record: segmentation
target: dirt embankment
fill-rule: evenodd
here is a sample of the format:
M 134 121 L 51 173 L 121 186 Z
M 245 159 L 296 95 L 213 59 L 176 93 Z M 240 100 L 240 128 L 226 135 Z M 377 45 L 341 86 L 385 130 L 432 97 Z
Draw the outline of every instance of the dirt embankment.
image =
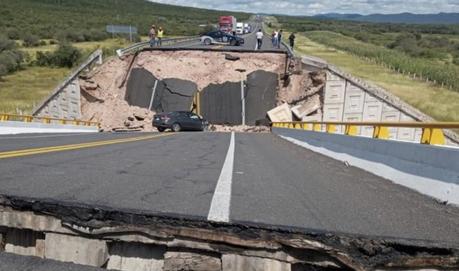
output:
M 160 80 L 168 78 L 176 78 L 196 82 L 199 92 L 210 84 L 221 84 L 227 82 L 239 82 L 253 71 L 262 70 L 282 75 L 285 71 L 285 55 L 272 53 L 231 53 L 233 60 L 225 59 L 227 53 L 221 52 L 186 51 L 147 51 L 140 53 L 134 60 L 132 55 L 123 59 L 113 58 L 95 70 L 80 78 L 80 83 L 82 95 L 82 111 L 83 119 L 101 122 L 102 128 L 106 131 L 129 129 L 129 130 L 152 131 L 151 123 L 154 112 L 147 109 L 129 105 L 125 100 L 126 92 L 126 84 L 122 84 L 126 77 L 126 73 L 134 68 L 144 68 Z M 301 73 L 291 75 L 289 84 L 280 83 L 278 95 L 278 103 L 286 102 L 290 104 L 296 104 L 306 100 L 309 94 L 316 91 L 319 86 L 315 82 L 317 81 L 307 73 Z

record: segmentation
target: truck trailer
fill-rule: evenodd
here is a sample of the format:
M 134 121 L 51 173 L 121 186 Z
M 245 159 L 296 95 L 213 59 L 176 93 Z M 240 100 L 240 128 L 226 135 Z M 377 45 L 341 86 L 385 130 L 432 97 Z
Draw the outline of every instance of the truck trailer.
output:
M 237 21 L 235 17 L 233 16 L 221 16 L 219 20 L 219 29 L 224 32 L 229 33 L 237 32 L 236 31 L 236 27 Z

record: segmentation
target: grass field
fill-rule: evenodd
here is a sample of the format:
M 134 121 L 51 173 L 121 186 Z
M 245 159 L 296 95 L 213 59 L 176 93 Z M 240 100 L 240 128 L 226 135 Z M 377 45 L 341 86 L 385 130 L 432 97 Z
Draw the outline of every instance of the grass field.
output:
M 35 66 L 25 66 L 25 69 L 3 77 L 0 81 L 0 113 L 16 113 L 21 112 L 24 114 L 31 114 L 33 107 L 53 91 L 56 86 L 70 74 L 71 69 L 65 68 L 37 67 Z M 131 43 L 124 39 L 109 39 L 104 41 L 94 42 L 87 42 L 73 43 L 74 46 L 82 50 L 85 57 L 98 48 L 104 49 L 105 55 L 111 55 L 115 54 L 115 50 L 121 48 L 125 47 Z M 31 61 L 34 61 L 37 51 L 49 52 L 54 51 L 58 45 L 45 45 L 47 46 L 31 47 L 32 48 L 21 47 L 21 50 L 25 52 L 29 55 Z
M 39 103 L 43 99 L 70 73 L 70 69 L 62 68 L 36 67 L 29 67 L 25 70 L 19 71 L 13 74 L 3 77 L 0 81 L 0 112 L 5 113 L 18 113 L 29 114 L 31 113 L 34 105 Z
M 335 65 L 347 72 L 361 78 L 374 83 L 386 89 L 414 107 L 440 121 L 459 121 L 459 93 L 422 81 L 415 80 L 377 64 L 371 63 L 349 54 L 314 42 L 310 40 L 303 35 L 297 35 L 296 48 L 301 54 L 316 56 L 326 60 L 330 63 Z

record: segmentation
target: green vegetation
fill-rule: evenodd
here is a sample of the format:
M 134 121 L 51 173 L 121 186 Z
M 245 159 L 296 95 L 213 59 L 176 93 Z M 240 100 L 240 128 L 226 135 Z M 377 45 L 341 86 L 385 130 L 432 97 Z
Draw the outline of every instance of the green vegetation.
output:
M 110 24 L 123 25 L 131 25 L 137 27 L 140 35 L 146 35 L 152 24 L 160 25 L 164 28 L 167 35 L 197 35 L 201 30 L 200 25 L 204 25 L 217 22 L 219 16 L 229 14 L 225 11 L 218 11 L 184 7 L 180 7 L 140 0 L 20 0 L 1 0 L 0 5 L 0 33 L 5 33 L 12 39 L 23 39 L 28 35 L 36 35 L 41 39 L 64 39 L 75 42 L 104 40 L 110 36 L 105 31 L 105 26 Z M 238 18 L 245 20 L 249 18 L 249 14 L 230 12 Z
M 59 45 L 58 49 L 51 53 L 49 52 L 37 52 L 36 61 L 37 66 L 45 66 L 66 67 L 71 68 L 77 63 L 82 56 L 80 50 L 67 43 L 63 43 Z
M 402 73 L 412 74 L 416 77 L 428 79 L 447 86 L 459 91 L 459 67 L 453 64 L 447 65 L 442 65 L 437 61 L 411 56 L 406 53 L 359 41 L 353 38 L 342 35 L 337 33 L 325 31 L 313 31 L 306 34 L 308 38 L 324 45 L 348 52 L 354 55 L 367 58 L 376 62 L 376 63 L 385 65 L 392 69 L 396 70 Z M 409 50 L 414 54 L 410 44 L 397 39 L 394 44 L 394 47 L 403 47 L 399 50 Z
M 406 75 L 401 74 L 395 71 L 374 62 L 369 61 L 343 51 L 317 43 L 307 38 L 303 35 L 297 35 L 297 52 L 307 55 L 317 56 L 341 68 L 345 71 L 366 80 L 374 83 L 386 89 L 418 109 L 438 120 L 443 121 L 459 121 L 459 93 L 451 91 L 443 87 L 423 81 L 414 79 Z
M 26 70 L 22 70 L 9 75 L 4 76 L 0 82 L 0 112 L 5 113 L 20 113 L 27 114 L 32 113 L 33 106 L 43 99 L 60 83 L 65 76 L 69 74 L 70 69 L 66 68 L 30 67 Z
M 21 64 L 23 60 L 23 53 L 17 49 L 17 44 L 13 41 L 6 38 L 7 37 L 0 36 L 0 78 L 8 73 L 13 72 L 21 68 Z

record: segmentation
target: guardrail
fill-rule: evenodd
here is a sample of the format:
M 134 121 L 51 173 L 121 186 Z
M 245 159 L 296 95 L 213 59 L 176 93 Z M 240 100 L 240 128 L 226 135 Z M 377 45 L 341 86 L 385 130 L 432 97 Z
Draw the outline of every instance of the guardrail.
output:
M 127 53 L 140 50 L 150 46 L 150 42 L 149 41 L 146 41 L 142 42 L 136 43 L 128 47 L 121 49 L 116 50 L 117 56 L 121 57 Z M 172 38 L 166 39 L 162 39 L 161 44 L 162 42 L 162 45 L 157 47 L 152 47 L 155 48 L 159 48 L 162 46 L 176 43 L 190 41 L 199 39 L 199 37 L 197 36 L 192 36 L 192 37 Z
M 47 117 L 40 117 L 29 115 L 4 114 L 0 114 L 0 122 L 13 121 L 20 121 L 28 123 L 35 122 L 40 122 L 46 124 L 60 124 L 64 125 L 68 124 L 70 125 L 85 126 L 90 126 L 99 127 L 100 123 L 99 122 L 95 122 L 80 120 L 72 120 L 55 118 Z
M 300 129 L 319 132 L 322 132 L 324 127 L 326 133 L 336 133 L 336 126 L 344 126 L 344 135 L 354 136 L 358 136 L 358 127 L 373 127 L 373 138 L 382 139 L 389 139 L 389 128 L 422 128 L 422 134 L 420 143 L 424 144 L 439 145 L 443 145 L 447 143 L 444 135 L 442 129 L 459 129 L 459 122 L 432 122 L 428 123 L 420 122 L 274 122 L 271 127 L 280 128 Z

